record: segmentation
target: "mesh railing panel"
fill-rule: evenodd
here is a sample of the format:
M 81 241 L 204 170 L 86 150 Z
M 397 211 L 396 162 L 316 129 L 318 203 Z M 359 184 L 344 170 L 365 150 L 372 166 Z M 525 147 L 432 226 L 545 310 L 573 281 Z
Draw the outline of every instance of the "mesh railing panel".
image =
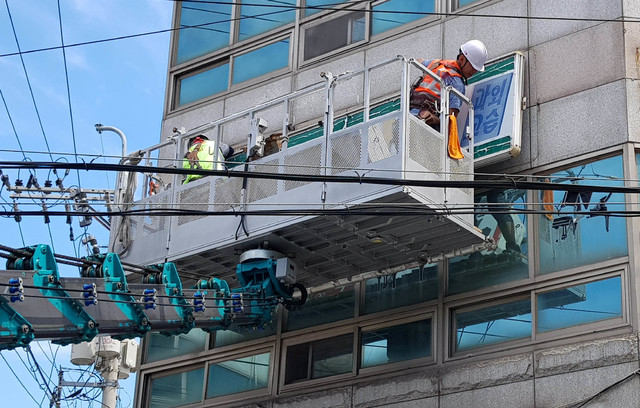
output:
M 399 121 L 397 118 L 393 118 L 386 121 L 374 124 L 368 128 L 368 156 L 367 163 L 371 163 L 388 158 L 397 154 L 399 146 Z
M 362 131 L 359 130 L 354 132 L 350 132 L 335 138 L 330 141 L 331 157 L 331 174 L 334 175 L 342 172 L 346 170 L 360 167 L 360 160 L 362 152 L 362 146 L 361 139 Z
M 207 211 L 210 194 L 210 182 L 203 182 L 192 186 L 189 186 L 185 189 L 179 192 L 177 199 L 178 209 L 190 211 Z M 178 226 L 183 225 L 187 223 L 192 222 L 205 217 L 205 215 L 180 215 L 178 218 Z M 205 178 L 208 181 L 211 179 Z
M 440 138 L 432 134 L 424 127 L 412 120 L 410 120 L 409 130 L 408 153 L 409 158 L 420 164 L 431 172 L 444 172 L 444 141 Z
M 285 166 L 284 171 L 286 174 L 305 175 L 321 175 L 322 171 L 322 144 L 319 144 L 300 151 L 285 158 Z M 286 180 L 285 183 L 285 191 L 289 191 L 310 183 L 311 182 Z
M 145 237 L 157 232 L 163 231 L 165 228 L 165 221 L 168 217 L 155 215 L 152 215 L 147 217 L 140 217 L 142 224 L 142 233 Z M 143 206 L 146 209 L 153 209 L 165 206 L 169 197 L 166 195 L 161 198 L 152 202 L 150 202 Z
M 278 180 L 262 179 L 249 179 L 247 185 L 247 191 L 248 195 L 247 202 L 253 202 L 261 200 L 274 195 L 277 193 L 277 188 Z M 279 160 L 278 159 L 253 166 L 252 171 L 261 172 L 270 172 L 274 173 L 278 171 Z
M 214 197 L 214 211 L 225 211 L 231 208 L 234 204 L 238 205 L 241 200 L 242 178 L 237 177 L 227 178 L 220 177 L 215 180 Z

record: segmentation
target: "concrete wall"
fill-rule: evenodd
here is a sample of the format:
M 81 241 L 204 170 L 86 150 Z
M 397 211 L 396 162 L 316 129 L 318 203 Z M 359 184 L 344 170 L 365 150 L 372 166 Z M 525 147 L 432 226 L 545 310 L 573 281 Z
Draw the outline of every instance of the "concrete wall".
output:
M 510 407 L 527 408 L 576 407 L 593 397 L 584 407 L 611 407 L 622 408 L 639 406 L 640 392 L 638 337 L 633 334 L 551 348 L 499 358 L 448 367 L 429 367 L 418 373 L 356 385 L 337 387 L 331 390 L 258 403 L 250 406 L 269 408 L 306 408 L 329 407 L 359 408 L 380 407 L 407 408 L 453 408 L 468 407 L 481 408 Z M 626 378 L 619 385 L 611 386 Z

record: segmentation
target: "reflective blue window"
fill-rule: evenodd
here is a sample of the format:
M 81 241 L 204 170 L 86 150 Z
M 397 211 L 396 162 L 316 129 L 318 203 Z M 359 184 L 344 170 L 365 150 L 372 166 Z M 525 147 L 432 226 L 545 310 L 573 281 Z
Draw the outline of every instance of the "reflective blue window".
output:
M 209 370 L 207 393 L 206 397 L 210 398 L 253 390 L 267 387 L 269 383 L 269 369 L 271 352 L 210 365 Z
M 355 296 L 354 285 L 349 285 L 320 292 L 311 293 L 303 306 L 294 311 L 289 311 L 288 316 L 287 328 L 289 331 L 342 320 L 354 317 L 355 309 Z
M 307 16 L 323 11 L 321 8 L 326 8 L 330 9 L 341 4 L 346 2 L 342 1 L 334 0 L 306 0 L 305 2 L 307 7 L 319 7 L 317 8 L 306 8 L 304 15 Z
M 431 319 L 424 320 L 370 331 L 363 331 L 361 341 L 361 366 L 362 368 L 409 360 L 429 356 L 431 355 Z
M 519 339 L 530 337 L 532 328 L 531 319 L 531 302 L 529 298 L 511 302 L 470 311 L 460 312 L 455 313 L 456 333 L 455 349 L 459 351 Z
M 146 337 L 145 342 L 147 342 L 147 353 L 144 361 L 148 363 L 180 356 L 202 351 L 206 350 L 206 333 L 200 329 L 193 329 L 189 333 L 172 336 L 168 336 L 157 333 L 151 333 Z
M 204 380 L 204 368 L 197 369 L 152 379 L 151 383 L 150 400 L 149 408 L 171 408 L 202 401 Z
M 515 213 L 525 209 L 527 197 L 525 190 L 508 189 L 510 190 L 493 190 L 476 194 L 475 200 L 478 211 L 475 216 L 475 226 L 481 230 L 483 234 L 494 239 L 497 244 L 496 250 L 479 252 L 466 256 L 453 258 L 449 262 L 448 285 L 448 294 L 454 294 L 527 278 L 529 274 L 528 263 L 528 248 L 527 215 Z
M 539 216 L 539 229 L 540 273 L 548 273 L 568 268 L 590 264 L 627 255 L 626 219 L 622 217 L 609 217 L 598 214 L 598 210 L 624 211 L 625 194 L 612 194 L 596 192 L 582 192 L 578 193 L 555 191 L 551 194 L 540 193 L 544 207 L 552 213 Z M 570 185 L 582 185 L 623 186 L 623 167 L 621 155 L 561 171 L 549 176 L 549 181 Z
M 239 56 L 234 59 L 233 74 L 233 83 L 236 84 L 278 69 L 287 67 L 289 64 L 289 48 L 290 40 L 286 39 L 266 46 Z
M 195 3 L 184 2 L 181 7 L 180 25 L 181 29 L 178 34 L 178 42 L 176 62 L 178 64 L 206 54 L 229 45 L 230 33 L 231 9 L 231 4 L 211 4 L 204 2 Z
M 239 33 L 238 37 L 240 41 L 268 31 L 294 21 L 296 13 L 296 0 L 252 0 L 246 5 L 241 5 L 241 17 L 239 23 Z
M 544 332 L 622 316 L 621 277 L 617 277 L 609 279 L 578 285 L 537 295 L 537 303 L 538 315 L 537 328 L 538 332 Z
M 285 384 L 314 379 L 327 377 L 340 374 L 348 373 L 353 371 L 353 333 L 344 335 L 291 346 L 287 347 L 286 355 Z
M 325 22 L 304 29 L 304 51 L 303 53 L 305 61 L 328 53 L 358 42 L 363 41 L 366 37 L 366 20 L 364 12 L 352 12 Z
M 438 274 L 438 266 L 434 264 L 422 268 L 424 270 L 417 269 L 400 272 L 393 275 L 389 275 L 367 280 L 365 287 L 365 301 L 363 309 L 363 314 L 367 314 L 390 309 L 414 304 L 436 299 L 438 295 L 438 286 L 437 282 Z
M 178 106 L 190 103 L 198 100 L 224 91 L 228 88 L 229 68 L 229 64 L 224 64 L 193 75 L 179 79 L 179 89 Z
M 435 2 L 432 0 L 391 0 L 382 4 L 373 7 L 372 20 L 372 36 L 410 22 L 428 16 L 423 13 L 433 13 L 435 10 Z
M 458 0 L 458 7 L 462 7 L 477 1 L 479 0 Z

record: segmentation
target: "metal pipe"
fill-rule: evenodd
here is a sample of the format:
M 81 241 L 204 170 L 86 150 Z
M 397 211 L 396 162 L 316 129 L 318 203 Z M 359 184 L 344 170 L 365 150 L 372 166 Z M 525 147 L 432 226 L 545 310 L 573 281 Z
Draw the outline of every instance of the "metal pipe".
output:
M 122 160 L 127 154 L 127 140 L 125 134 L 119 129 L 115 127 L 109 126 L 104 126 L 101 124 L 96 124 L 95 127 L 97 132 L 100 134 L 104 131 L 111 131 L 116 133 L 120 136 L 122 143 Z

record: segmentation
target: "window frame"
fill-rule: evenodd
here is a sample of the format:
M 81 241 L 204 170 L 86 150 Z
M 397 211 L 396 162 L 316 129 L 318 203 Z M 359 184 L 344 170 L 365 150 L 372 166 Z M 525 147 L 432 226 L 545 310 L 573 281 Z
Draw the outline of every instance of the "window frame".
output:
M 283 339 L 281 345 L 280 366 L 280 370 L 278 378 L 278 384 L 280 384 L 280 391 L 284 392 L 305 389 L 309 388 L 337 382 L 341 380 L 355 378 L 357 374 L 359 343 L 358 331 L 354 330 L 354 325 L 349 325 L 327 330 L 319 331 L 305 335 L 298 335 L 287 339 Z M 349 334 L 353 336 L 352 354 L 353 358 L 351 372 L 313 379 L 302 380 L 289 384 L 285 384 L 286 378 L 286 367 L 288 348 L 294 346 L 317 341 L 325 340 Z
M 329 13 L 322 12 L 320 16 L 314 15 L 307 18 L 299 24 L 298 30 L 298 42 L 293 46 L 297 46 L 298 54 L 298 68 L 302 68 L 310 66 L 318 62 L 363 45 L 370 42 L 370 31 L 371 12 L 370 1 L 365 4 L 358 6 L 358 10 L 350 9 L 347 11 L 336 11 Z M 305 37 L 305 30 L 328 22 L 340 18 L 349 14 L 358 12 L 364 12 L 365 22 L 365 38 L 361 41 L 349 44 L 309 59 L 304 61 Z
M 633 232 L 632 218 L 628 218 L 625 225 L 627 246 L 627 254 L 619 257 L 601 260 L 587 264 L 560 269 L 545 273 L 541 273 L 541 254 L 539 242 L 540 238 L 540 227 L 541 215 L 535 215 L 529 218 L 529 241 L 535 243 L 531 248 L 530 256 L 534 259 L 530 263 L 535 268 L 531 272 L 536 282 L 549 279 L 554 279 L 560 276 L 573 275 L 577 273 L 595 269 L 599 269 L 629 261 L 633 243 L 629 234 Z M 536 181 L 550 176 L 563 170 L 594 163 L 617 157 L 621 157 L 622 167 L 622 176 L 619 180 L 624 187 L 629 177 L 629 165 L 625 147 L 615 146 L 557 162 L 535 169 L 534 177 Z M 530 191 L 529 202 L 535 203 L 537 209 L 541 209 L 543 204 L 539 197 L 538 191 Z M 625 202 L 629 203 L 628 194 L 625 194 Z
M 434 309 L 399 319 L 389 317 L 385 319 L 377 319 L 374 321 L 362 323 L 358 328 L 357 355 L 357 367 L 356 376 L 364 376 L 380 374 L 392 371 L 398 371 L 404 368 L 416 366 L 423 366 L 435 364 L 438 347 L 437 338 L 438 326 L 437 315 L 437 311 Z M 363 331 L 371 331 L 427 320 L 429 318 L 431 322 L 431 355 L 423 357 L 366 367 L 361 367 L 362 349 L 362 335 Z
M 533 330 L 533 342 L 537 341 L 554 340 L 563 338 L 574 337 L 583 334 L 608 330 L 629 324 L 629 300 L 627 296 L 627 289 L 629 284 L 627 278 L 629 269 L 628 264 L 611 267 L 592 276 L 587 276 L 581 275 L 579 279 L 566 280 L 539 288 L 532 291 L 532 314 L 535 309 L 535 318 L 532 318 Z M 538 314 L 538 299 L 537 295 L 582 284 L 587 284 L 617 277 L 620 277 L 621 289 L 621 316 L 585 323 L 573 325 L 567 327 L 541 332 L 537 332 Z
M 235 402 L 252 398 L 272 395 L 275 391 L 276 384 L 275 377 L 277 370 L 276 364 L 277 360 L 275 344 L 255 348 L 243 349 L 230 353 L 222 353 L 214 358 L 204 361 L 205 367 L 203 399 L 203 403 L 208 404 L 214 402 L 217 404 L 223 404 Z M 268 384 L 267 387 L 219 396 L 215 397 L 207 398 L 210 370 L 210 366 L 247 357 L 263 354 L 270 353 L 269 364 Z

